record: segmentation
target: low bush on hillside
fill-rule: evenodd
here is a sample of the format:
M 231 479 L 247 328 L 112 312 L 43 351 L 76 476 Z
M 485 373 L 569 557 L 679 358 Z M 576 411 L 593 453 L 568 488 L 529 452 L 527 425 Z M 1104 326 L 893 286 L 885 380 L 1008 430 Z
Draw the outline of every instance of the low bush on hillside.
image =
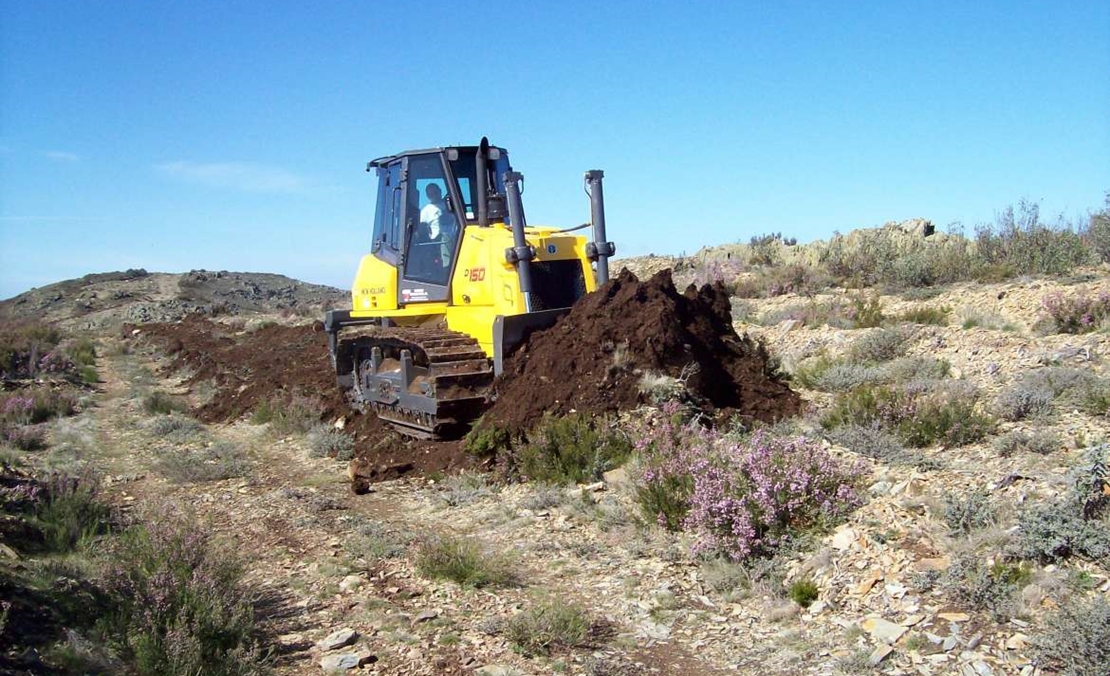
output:
M 47 475 L 29 489 L 29 523 L 42 534 L 42 542 L 47 552 L 66 553 L 88 544 L 96 537 L 107 533 L 110 527 L 110 509 L 100 498 L 99 478 L 88 472 L 77 475 L 54 473 Z
M 951 368 L 948 362 L 939 358 L 923 356 L 900 357 L 886 364 L 884 368 L 887 381 L 894 383 L 907 383 L 915 381 L 922 381 L 941 380 L 948 377 Z
M 196 441 L 207 436 L 208 432 L 204 425 L 195 419 L 174 413 L 167 415 L 160 415 L 149 420 L 143 427 L 152 435 L 177 444 L 184 444 Z
M 481 419 L 472 428 L 464 439 L 463 446 L 466 453 L 475 457 L 484 459 L 493 457 L 500 452 L 510 449 L 513 442 L 513 435 L 506 429 L 500 426 Z
M 1039 501 L 1018 515 L 1018 528 L 1012 547 L 1012 554 L 1018 557 L 1052 563 L 1074 556 L 1095 560 L 1107 560 L 1110 556 L 1110 446 L 1100 445 L 1087 450 L 1082 459 L 1070 472 L 1068 492 L 1053 501 Z
M 860 386 L 879 383 L 886 381 L 886 371 L 879 365 L 855 362 L 849 359 L 836 359 L 822 355 L 802 363 L 792 373 L 793 382 L 805 388 L 828 392 L 841 392 L 850 390 Z
M 76 411 L 76 399 L 71 393 L 47 387 L 33 387 L 6 394 L 0 394 L 0 426 L 10 426 L 36 424 L 55 418 L 73 415 Z
M 463 506 L 493 495 L 495 491 L 491 486 L 490 482 L 485 474 L 472 473 L 468 472 L 448 477 L 440 483 L 436 496 L 437 500 L 447 507 L 454 507 Z
M 819 589 L 816 583 L 810 579 L 801 579 L 793 581 L 788 590 L 788 597 L 803 608 L 808 608 L 819 597 Z
M 964 607 L 990 614 L 996 621 L 1003 622 L 1013 616 L 1016 610 L 1016 600 L 1018 592 L 1031 581 L 1032 571 L 1026 563 L 998 562 L 990 565 L 970 555 L 957 556 L 943 577 L 940 585 Z
M 836 328 L 848 329 L 856 328 L 848 306 L 840 300 L 835 299 L 827 301 L 811 300 L 792 304 L 779 309 L 765 313 L 758 318 L 759 323 L 766 326 L 773 326 L 788 321 L 794 321 L 803 326 L 812 327 L 826 325 Z
M 963 494 L 949 494 L 945 496 L 943 517 L 951 533 L 967 535 L 977 530 L 991 526 L 996 522 L 996 512 L 989 499 L 989 494 L 981 490 Z
M 217 441 L 200 448 L 163 448 L 160 452 L 160 457 L 156 464 L 158 470 L 173 482 L 186 483 L 217 481 L 245 476 L 249 470 L 250 464 L 246 453 L 240 446 L 224 441 Z
M 908 450 L 900 439 L 877 424 L 865 425 L 849 424 L 829 430 L 824 434 L 830 441 L 866 457 L 874 459 L 886 464 L 914 466 L 923 469 L 936 469 L 937 462 L 931 461 L 918 451 Z
M 38 322 L 23 322 L 21 323 L 6 323 L 0 327 L 0 378 L 6 379 L 33 378 L 43 370 L 43 361 L 51 355 L 62 338 L 62 334 L 57 328 Z M 57 365 L 57 357 L 45 361 L 47 366 Z
M 558 597 L 552 597 L 531 605 L 508 620 L 503 628 L 505 636 L 516 650 L 527 656 L 540 655 L 549 655 L 554 652 L 584 645 L 589 637 L 593 623 L 585 609 L 577 604 Z
M 821 420 L 822 427 L 830 430 L 848 424 L 877 425 L 894 433 L 906 444 L 913 447 L 923 447 L 938 443 L 949 446 L 960 446 L 980 440 L 994 429 L 994 421 L 977 409 L 978 393 L 974 387 L 962 382 L 942 381 L 914 381 L 907 383 L 888 385 L 866 385 L 838 395 Z
M 1001 457 L 1009 457 L 1018 453 L 1032 453 L 1042 455 L 1047 455 L 1063 447 L 1063 443 L 1059 435 L 1049 430 L 1036 430 L 1032 432 L 1025 432 L 1014 430 L 1000 437 L 995 441 L 995 447 Z
M 849 349 L 849 356 L 854 360 L 877 363 L 889 361 L 904 355 L 911 336 L 910 332 L 901 328 L 880 328 L 862 335 L 853 342 Z
M 1091 262 L 1091 253 L 1078 233 L 1064 223 L 1052 227 L 1041 220 L 1039 205 L 1022 200 L 1017 208 L 1008 207 L 999 214 L 994 225 L 979 226 L 975 233 L 976 255 L 981 268 L 993 269 L 1003 276 L 1022 274 L 1062 275 Z
M 1046 367 L 1027 372 L 1000 394 L 995 403 L 1000 415 L 1008 420 L 1019 420 L 1050 413 L 1054 402 L 1082 410 L 1092 415 L 1105 416 L 1110 410 L 1110 381 L 1086 369 L 1063 367 Z
M 104 572 L 104 586 L 115 602 L 115 610 L 104 619 L 120 653 L 138 675 L 207 675 L 232 676 L 263 673 L 265 667 L 252 605 L 253 591 L 243 582 L 243 570 L 233 553 L 215 541 L 208 530 L 167 509 L 122 535 Z
M 294 393 L 287 395 L 280 395 L 261 402 L 252 414 L 251 421 L 255 424 L 270 424 L 272 430 L 281 435 L 300 434 L 306 433 L 319 423 L 324 411 L 323 405 L 315 398 Z
M 904 312 L 896 317 L 899 321 L 918 324 L 943 326 L 949 324 L 949 317 L 952 311 L 950 307 L 946 306 L 919 306 Z
M 517 576 L 506 558 L 497 554 L 485 552 L 477 542 L 471 539 L 455 537 L 434 537 L 427 540 L 419 546 L 416 556 L 416 568 L 422 576 L 432 579 L 444 579 L 451 580 L 461 585 L 475 588 L 511 586 L 517 584 Z
M 1110 672 L 1110 601 L 1100 595 L 1063 604 L 1055 611 L 1044 617 L 1042 630 L 1033 639 L 1034 652 L 1039 667 L 1058 673 L 1074 676 L 1104 676 Z
M 843 516 L 861 502 L 855 486 L 859 468 L 833 458 L 817 442 L 801 437 L 775 437 L 759 431 L 743 439 L 665 419 L 640 431 L 636 444 L 640 457 L 636 496 L 646 516 L 667 528 L 688 530 L 695 536 L 694 553 L 722 553 L 735 560 L 771 554 L 795 534 Z
M 600 479 L 603 473 L 624 463 L 632 451 L 632 443 L 626 435 L 603 420 L 573 414 L 561 417 L 545 417 L 528 436 L 528 441 L 514 451 L 511 461 L 514 470 L 528 480 L 557 484 L 593 482 Z
M 1041 300 L 1042 307 L 1053 323 L 1056 332 L 1076 334 L 1091 332 L 1103 325 L 1110 315 L 1110 293 L 1104 291 L 1094 296 L 1085 290 L 1081 290 L 1073 294 L 1067 294 L 1057 291 L 1046 294 Z
M 354 457 L 355 443 L 353 437 L 340 430 L 328 425 L 316 425 L 308 432 L 306 440 L 312 454 L 318 457 L 328 457 L 343 461 L 348 461 Z
M 143 398 L 142 402 L 143 408 L 148 414 L 159 415 L 166 415 L 183 412 L 187 407 L 179 399 L 164 391 L 160 390 L 153 390 Z

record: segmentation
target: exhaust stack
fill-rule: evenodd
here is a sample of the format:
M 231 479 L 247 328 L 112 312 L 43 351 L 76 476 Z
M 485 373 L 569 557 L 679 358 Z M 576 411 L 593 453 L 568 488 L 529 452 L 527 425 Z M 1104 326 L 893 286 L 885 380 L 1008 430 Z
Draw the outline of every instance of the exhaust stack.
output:
M 532 301 L 531 296 L 533 291 L 530 261 L 535 257 L 535 252 L 527 242 L 524 231 L 525 225 L 523 207 L 519 184 L 523 179 L 523 175 L 518 172 L 510 171 L 503 176 L 513 237 L 514 246 L 505 252 L 506 260 L 517 268 L 521 290 L 524 298 L 525 312 L 532 313 Z
M 608 257 L 615 255 L 615 244 L 607 240 L 604 210 L 604 203 L 602 181 L 604 174 L 603 170 L 590 170 L 584 174 L 591 205 L 591 219 L 594 241 L 587 243 L 586 249 L 587 257 L 592 261 L 596 261 L 597 284 L 600 286 L 609 280 Z

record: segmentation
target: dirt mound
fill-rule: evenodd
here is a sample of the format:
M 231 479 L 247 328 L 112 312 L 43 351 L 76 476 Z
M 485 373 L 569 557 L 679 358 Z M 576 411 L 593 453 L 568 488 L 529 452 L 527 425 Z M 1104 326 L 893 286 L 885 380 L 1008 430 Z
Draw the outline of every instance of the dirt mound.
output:
M 190 373 L 187 384 L 213 383 L 217 389 L 210 401 L 195 410 L 193 415 L 205 422 L 230 422 L 250 414 L 265 401 L 297 395 L 309 397 L 319 402 L 323 423 L 346 417 L 345 430 L 354 436 L 360 476 L 372 479 L 392 478 L 410 472 L 427 474 L 469 464 L 469 459 L 457 443 L 430 443 L 405 439 L 395 434 L 372 413 L 361 415 L 351 409 L 337 385 L 328 353 L 326 335 L 307 326 L 274 325 L 247 332 L 192 314 L 180 322 L 125 326 L 125 336 L 138 328 L 139 335 L 156 343 L 172 358 L 171 369 L 185 369 Z
M 800 410 L 800 398 L 772 372 L 765 347 L 746 336 L 738 336 L 732 326 L 730 306 L 726 292 L 720 286 L 689 287 L 684 294 L 677 292 L 668 269 L 660 272 L 644 282 L 625 269 L 619 276 L 581 301 L 552 328 L 534 334 L 507 360 L 504 372 L 495 383 L 496 401 L 486 415 L 486 420 L 514 431 L 526 431 L 546 413 L 562 415 L 572 412 L 601 413 L 632 409 L 644 402 L 640 385 L 644 374 L 662 374 L 685 379 L 687 389 L 706 411 L 734 413 L 745 418 L 768 422 L 794 415 Z

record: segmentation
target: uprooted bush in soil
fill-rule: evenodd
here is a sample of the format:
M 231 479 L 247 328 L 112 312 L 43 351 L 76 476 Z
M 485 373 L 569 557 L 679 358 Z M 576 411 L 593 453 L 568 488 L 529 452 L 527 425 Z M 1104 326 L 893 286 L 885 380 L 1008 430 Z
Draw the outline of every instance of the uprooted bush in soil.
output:
M 696 538 L 694 552 L 720 552 L 735 560 L 772 553 L 795 534 L 842 516 L 861 502 L 855 487 L 860 468 L 834 459 L 818 443 L 803 437 L 775 437 L 760 430 L 745 438 L 737 438 L 691 424 L 683 425 L 666 418 L 638 431 L 636 446 L 641 458 L 636 494 L 645 515 L 666 527 L 690 530 Z

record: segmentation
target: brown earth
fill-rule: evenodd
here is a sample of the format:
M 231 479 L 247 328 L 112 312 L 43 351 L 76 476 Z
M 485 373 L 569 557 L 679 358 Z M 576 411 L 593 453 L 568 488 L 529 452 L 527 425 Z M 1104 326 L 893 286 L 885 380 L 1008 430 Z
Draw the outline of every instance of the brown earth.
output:
M 193 314 L 181 322 L 124 326 L 125 336 L 139 330 L 137 335 L 156 342 L 171 358 L 170 370 L 185 369 L 191 374 L 185 382 L 191 385 L 210 381 L 218 389 L 213 397 L 193 413 L 204 422 L 231 422 L 250 414 L 263 403 L 273 399 L 287 399 L 295 395 L 317 400 L 321 409 L 321 421 L 329 422 L 344 419 L 344 430 L 355 438 L 359 475 L 371 480 L 390 479 L 411 472 L 424 475 L 470 465 L 470 460 L 458 442 L 433 443 L 402 438 L 386 426 L 372 413 L 360 414 L 352 409 L 337 385 L 328 353 L 326 335 L 307 325 L 294 326 L 272 325 L 248 333 Z
M 719 286 L 688 287 L 684 294 L 678 292 L 667 269 L 642 282 L 625 270 L 596 292 L 587 296 L 552 328 L 536 333 L 506 361 L 505 371 L 494 384 L 496 401 L 486 415 L 487 420 L 516 432 L 526 431 L 546 413 L 564 415 L 573 411 L 595 414 L 632 409 L 645 402 L 640 385 L 644 374 L 661 374 L 685 379 L 686 389 L 705 411 L 739 415 L 742 419 L 769 422 L 798 414 L 801 399 L 773 372 L 765 346 L 733 330 L 728 294 Z

